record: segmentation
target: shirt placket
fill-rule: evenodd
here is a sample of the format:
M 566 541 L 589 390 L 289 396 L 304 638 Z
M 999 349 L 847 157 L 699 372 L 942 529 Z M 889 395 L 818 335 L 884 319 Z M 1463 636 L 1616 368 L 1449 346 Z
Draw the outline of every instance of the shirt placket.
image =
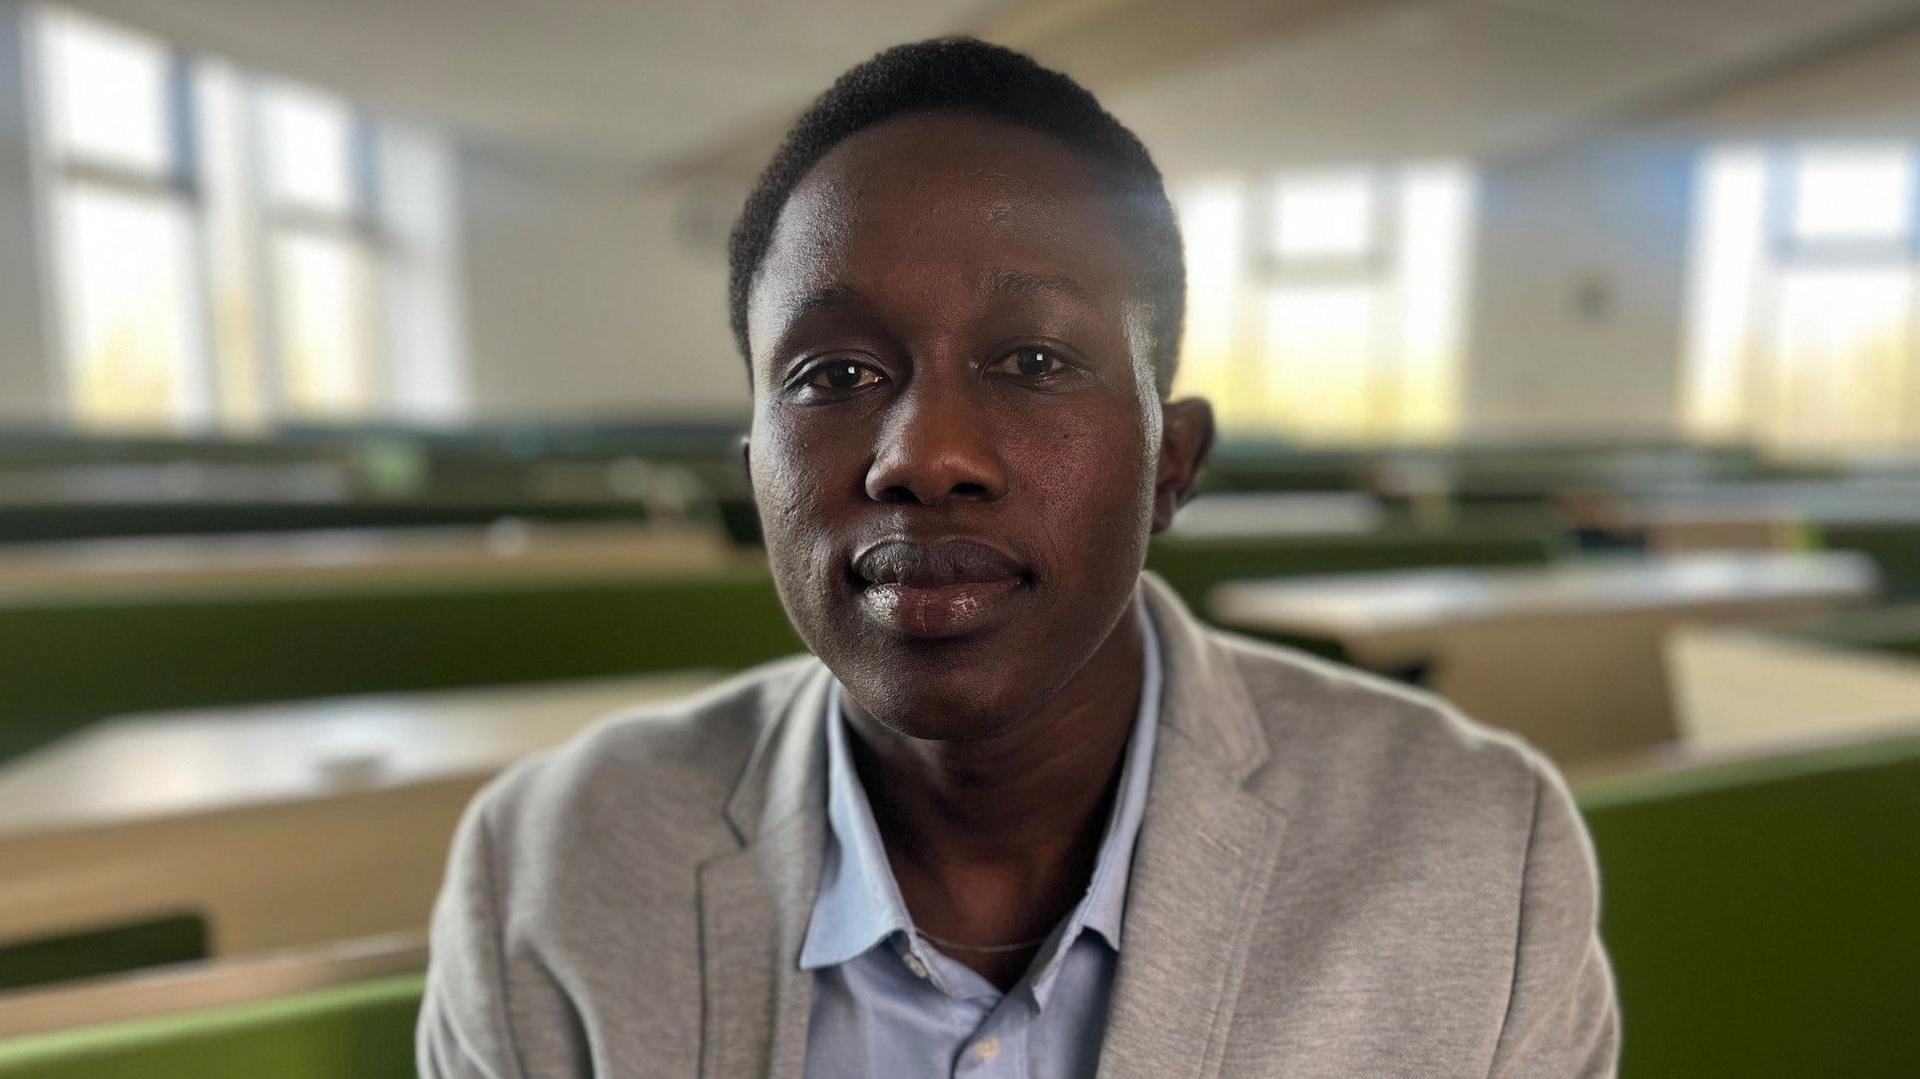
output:
M 1023 987 L 1001 997 L 956 1054 L 952 1075 L 958 1079 L 1028 1079 L 1030 1073 L 1027 1035 L 1036 1016 L 1030 995 Z

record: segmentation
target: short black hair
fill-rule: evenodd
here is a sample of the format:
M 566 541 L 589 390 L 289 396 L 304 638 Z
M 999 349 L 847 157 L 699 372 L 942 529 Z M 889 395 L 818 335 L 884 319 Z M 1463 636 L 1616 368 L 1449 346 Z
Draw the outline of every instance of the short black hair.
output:
M 1100 105 L 1093 95 L 1066 75 L 1044 67 L 1025 54 L 968 37 L 948 37 L 891 47 L 842 74 L 796 121 L 748 197 L 729 241 L 731 326 L 741 355 L 751 362 L 747 333 L 747 302 L 781 212 L 798 183 L 829 151 L 857 132 L 902 114 L 945 110 L 982 113 L 1055 137 L 1090 163 L 1114 197 L 1122 228 L 1140 260 L 1135 269 L 1151 312 L 1151 349 L 1158 387 L 1165 394 L 1174 374 L 1184 316 L 1185 272 L 1180 232 L 1160 174 L 1141 141 Z

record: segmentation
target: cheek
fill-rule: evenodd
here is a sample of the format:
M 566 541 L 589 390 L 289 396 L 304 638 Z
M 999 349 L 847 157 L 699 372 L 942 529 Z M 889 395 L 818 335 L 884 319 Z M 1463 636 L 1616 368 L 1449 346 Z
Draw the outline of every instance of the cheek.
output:
M 1110 569 L 1115 577 L 1130 580 L 1138 566 L 1128 564 L 1136 555 L 1142 557 L 1152 509 L 1152 466 L 1135 412 L 1124 406 L 1090 411 L 1053 427 L 1047 438 L 1036 441 L 1023 456 L 1025 470 L 1038 503 L 1038 514 L 1056 571 L 1063 569 L 1083 579 Z
M 805 416 L 795 417 L 790 412 L 757 412 L 752 435 L 751 479 L 770 560 L 783 591 L 794 601 L 826 590 L 834 559 L 831 523 L 847 513 L 845 496 L 855 464 L 845 459 L 854 441 L 812 428 Z

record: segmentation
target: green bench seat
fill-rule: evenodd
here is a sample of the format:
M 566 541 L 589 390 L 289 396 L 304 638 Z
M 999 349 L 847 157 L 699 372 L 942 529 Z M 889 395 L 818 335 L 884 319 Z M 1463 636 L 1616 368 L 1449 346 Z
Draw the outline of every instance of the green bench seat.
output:
M 1920 1058 L 1920 734 L 1873 743 L 1668 774 L 1655 773 L 1587 785 L 1578 794 L 1595 842 L 1603 880 L 1603 931 L 1618 980 L 1624 1023 L 1623 1075 L 1630 1079 L 1784 1076 L 1911 1077 Z

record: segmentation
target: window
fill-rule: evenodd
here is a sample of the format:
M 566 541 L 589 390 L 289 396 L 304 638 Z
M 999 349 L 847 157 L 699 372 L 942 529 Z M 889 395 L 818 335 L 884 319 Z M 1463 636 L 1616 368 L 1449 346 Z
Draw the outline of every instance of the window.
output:
M 204 365 L 205 343 L 197 337 L 193 203 L 185 176 L 180 134 L 173 125 L 173 100 L 181 75 L 179 61 L 161 43 L 73 15 L 56 12 L 46 18 L 44 65 L 51 155 L 60 176 L 51 207 L 69 404 L 76 421 L 89 427 L 165 427 L 201 419 L 207 403 L 198 376 Z
M 1277 434 L 1307 442 L 1419 440 L 1445 436 L 1454 422 L 1470 191 L 1469 174 L 1459 165 L 1435 164 L 1400 168 L 1351 168 L 1290 172 L 1256 181 L 1239 177 L 1192 184 L 1175 192 L 1187 246 L 1190 299 L 1180 389 L 1211 397 L 1224 428 L 1244 433 Z
M 48 8 L 35 23 L 43 85 L 46 156 L 51 163 L 50 206 L 62 363 L 69 412 L 80 425 L 100 429 L 258 428 L 283 420 L 338 420 L 407 412 L 445 415 L 460 405 L 449 242 L 452 210 L 443 150 L 428 136 L 379 124 L 347 102 L 307 88 L 250 75 L 215 59 L 190 56 L 151 38 L 63 9 Z
M 277 316 L 275 349 L 281 361 L 281 395 L 289 413 L 316 418 L 350 416 L 368 411 L 376 396 L 377 227 L 371 211 L 372 191 L 365 160 L 371 153 L 371 134 L 343 104 L 295 87 L 276 85 L 263 89 L 259 101 L 265 122 L 271 272 Z
M 1704 437 L 1751 438 L 1778 449 L 1823 451 L 1908 446 L 1920 441 L 1920 355 L 1915 348 L 1915 272 L 1920 263 L 1920 235 L 1915 219 L 1917 149 L 1909 144 L 1889 142 L 1724 148 L 1704 157 L 1699 176 L 1685 398 L 1690 427 Z

